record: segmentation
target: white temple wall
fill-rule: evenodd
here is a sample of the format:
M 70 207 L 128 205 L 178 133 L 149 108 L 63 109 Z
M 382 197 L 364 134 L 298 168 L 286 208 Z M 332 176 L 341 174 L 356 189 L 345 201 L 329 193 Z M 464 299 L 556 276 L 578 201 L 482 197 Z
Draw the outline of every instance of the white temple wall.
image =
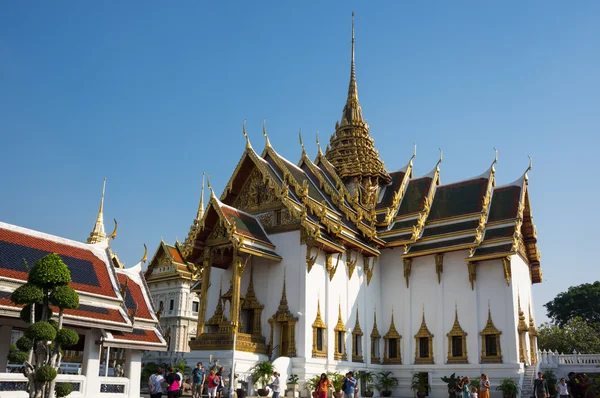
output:
M 385 346 L 383 337 L 390 330 L 392 310 L 394 314 L 394 323 L 398 332 L 402 337 L 400 345 L 400 352 L 403 362 L 407 360 L 407 354 L 410 342 L 406 342 L 409 334 L 410 322 L 403 321 L 411 315 L 408 313 L 409 291 L 406 286 L 404 275 L 403 261 L 401 257 L 403 249 L 393 249 L 389 251 L 384 251 L 380 263 L 381 267 L 373 272 L 379 272 L 379 277 L 381 285 L 380 293 L 376 298 L 378 302 L 376 304 L 378 329 L 382 337 L 380 341 L 380 359 L 383 359 Z M 371 319 L 369 334 L 372 330 L 373 324 Z
M 529 267 L 523 259 L 518 255 L 513 255 L 511 258 L 511 272 L 512 276 L 511 285 L 513 292 L 513 303 L 514 309 L 515 325 L 518 325 L 518 310 L 519 298 L 520 300 L 521 308 L 524 313 L 526 323 L 529 325 L 530 311 L 533 311 L 534 307 L 532 299 L 532 289 L 531 276 Z M 529 364 L 532 349 L 537 353 L 537 347 L 530 347 L 529 333 L 525 333 L 525 342 L 526 360 Z M 517 343 L 519 338 L 517 328 L 515 328 L 515 336 Z M 530 315 L 535 319 L 533 312 Z
M 303 356 L 306 358 L 312 358 L 312 325 L 316 318 L 318 304 L 320 302 L 321 316 L 327 327 L 327 331 L 332 330 L 335 324 L 331 325 L 328 321 L 327 315 L 328 311 L 328 301 L 327 290 L 329 283 L 329 277 L 325 265 L 325 254 L 320 252 L 310 272 L 309 273 L 304 257 L 303 262 L 304 278 L 306 291 L 304 299 L 304 309 L 299 328 L 297 338 L 297 343 L 303 346 L 303 350 L 298 350 L 298 356 Z M 326 342 L 328 352 L 333 350 L 328 337 Z M 301 245 L 301 251 L 306 254 L 306 245 Z M 316 251 L 313 248 L 313 256 Z
M 504 275 L 504 267 L 501 259 L 498 259 L 479 262 L 477 266 L 477 278 L 475 285 L 478 320 L 478 331 L 477 333 L 479 352 L 481 348 L 481 338 L 478 333 L 485 328 L 488 317 L 488 305 L 491 312 L 492 320 L 497 329 L 502 332 L 500 338 L 503 363 L 508 364 L 519 364 L 518 343 L 516 332 L 516 322 L 514 305 L 512 289 L 507 284 Z M 515 281 L 511 281 L 512 286 Z
M 363 278 L 364 309 L 361 310 L 361 326 L 364 333 L 363 342 L 364 346 L 363 357 L 365 364 L 371 364 L 371 334 L 374 324 L 374 314 L 377 313 L 378 330 L 382 335 L 382 322 L 384 321 L 381 303 L 382 289 L 383 271 L 385 260 L 386 262 L 389 256 L 383 255 L 374 263 L 373 274 L 369 285 L 367 287 L 367 278 L 365 274 L 364 265 L 361 258 L 360 266 L 361 278 Z M 380 338 L 379 346 L 380 358 L 383 352 L 383 343 Z M 372 260 L 370 260 L 369 266 L 372 266 Z M 392 278 L 392 277 L 386 274 L 386 278 Z

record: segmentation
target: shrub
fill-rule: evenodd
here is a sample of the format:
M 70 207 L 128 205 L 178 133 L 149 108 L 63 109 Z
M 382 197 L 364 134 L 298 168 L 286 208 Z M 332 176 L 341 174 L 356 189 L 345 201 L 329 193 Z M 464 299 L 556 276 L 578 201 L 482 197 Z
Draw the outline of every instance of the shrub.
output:
M 53 381 L 56 377 L 57 376 L 57 372 L 55 368 L 51 366 L 47 365 L 43 365 L 43 366 L 38 367 L 37 371 L 36 369 L 35 377 L 38 382 L 49 382 Z
M 28 338 L 26 336 L 22 336 L 24 337 L 19 338 L 16 343 L 16 348 L 20 349 L 19 350 L 27 352 L 30 348 L 32 344 L 32 341 Z
M 44 296 L 43 290 L 38 287 L 28 283 L 19 287 L 12 293 L 10 297 L 12 301 L 16 304 L 23 305 L 27 305 L 33 303 L 42 303 Z
M 60 308 L 67 309 L 76 309 L 79 305 L 79 299 L 78 295 L 72 287 L 68 286 L 59 286 L 54 289 L 50 296 L 50 302 L 54 305 Z
M 39 341 L 50 341 L 55 339 L 57 332 L 51 324 L 47 322 L 40 321 L 36 323 L 29 326 L 24 335 L 34 342 Z
M 79 336 L 75 330 L 66 328 L 61 328 L 63 329 L 58 330 L 56 338 L 57 342 L 61 344 L 61 346 L 65 347 L 69 347 L 77 344 L 79 340 Z
M 66 396 L 70 394 L 73 390 L 73 385 L 70 383 L 57 383 L 55 387 L 55 390 L 56 398 L 61 398 Z
M 57 254 L 52 253 L 36 261 L 29 274 L 28 278 L 28 282 L 37 286 L 48 289 L 60 286 L 68 285 L 71 281 L 70 272 L 67 266 Z
M 28 360 L 28 354 L 25 352 L 20 351 L 16 350 L 11 350 L 8 355 L 7 358 L 10 364 L 22 364 Z

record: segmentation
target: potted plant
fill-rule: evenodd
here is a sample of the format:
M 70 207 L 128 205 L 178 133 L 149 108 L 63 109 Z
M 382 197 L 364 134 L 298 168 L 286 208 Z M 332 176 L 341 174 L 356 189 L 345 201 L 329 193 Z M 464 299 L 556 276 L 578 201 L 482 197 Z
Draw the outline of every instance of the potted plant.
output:
M 428 382 L 428 373 L 424 372 L 416 372 L 413 376 L 411 383 L 411 389 L 416 392 L 417 398 L 424 398 L 431 389 Z
M 377 380 L 376 387 L 378 391 L 380 391 L 382 396 L 386 397 L 390 397 L 393 390 L 398 387 L 398 378 L 394 376 L 391 371 L 382 371 L 377 374 Z
M 453 374 L 448 377 L 449 376 L 442 377 L 441 380 L 447 384 L 448 388 L 449 398 L 456 398 L 456 393 L 457 385 L 458 381 L 463 377 L 457 376 L 454 372 Z
M 250 371 L 252 380 L 254 385 L 259 384 L 263 387 L 256 390 L 259 396 L 268 396 L 268 390 L 266 387 L 270 379 L 274 372 L 274 367 L 272 363 L 268 361 L 262 361 L 253 366 Z
M 345 376 L 339 373 L 329 372 L 328 373 L 328 377 L 330 380 L 333 386 L 334 390 L 333 396 L 336 398 L 341 398 L 345 394 L 342 392 L 343 384 L 344 384 Z
M 496 390 L 502 391 L 503 395 L 504 398 L 515 398 L 517 395 L 519 391 L 519 387 L 517 383 L 513 380 L 510 378 L 504 378 L 496 388 Z
M 297 374 L 293 374 L 288 377 L 287 386 L 288 386 L 292 387 L 286 390 L 286 396 L 293 396 L 291 397 L 299 396 L 299 394 L 295 394 L 299 392 L 299 388 L 298 384 L 299 378 Z M 291 393 L 291 395 L 287 394 Z
M 361 385 L 362 395 L 364 397 L 372 397 L 374 394 L 373 389 L 374 379 L 375 373 L 368 371 L 360 371 L 356 373 L 356 378 L 360 381 Z

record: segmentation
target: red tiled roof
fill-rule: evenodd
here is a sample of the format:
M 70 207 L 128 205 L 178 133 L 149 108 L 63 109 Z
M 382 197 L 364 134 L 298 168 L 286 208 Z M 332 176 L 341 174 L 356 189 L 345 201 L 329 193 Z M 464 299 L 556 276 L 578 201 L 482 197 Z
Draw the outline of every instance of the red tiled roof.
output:
M 170 253 L 173 257 L 174 261 L 181 263 L 184 263 L 184 261 L 180 255 L 179 251 L 175 248 L 168 246 L 169 251 Z
M 133 329 L 133 331 L 131 332 L 111 331 L 113 338 L 117 340 L 140 341 L 159 344 L 161 343 L 161 341 L 157 334 L 155 330 L 139 329 Z
M 6 229 L 0 227 L 0 277 L 11 278 L 26 281 L 28 277 L 28 268 L 41 258 L 50 253 L 55 253 L 59 255 L 68 267 L 71 273 L 72 283 L 70 284 L 76 291 L 91 293 L 116 298 L 117 294 L 109 273 L 109 269 L 112 265 L 106 263 L 96 256 L 91 250 L 62 243 L 27 234 Z
M 138 318 L 149 319 L 153 319 L 145 298 L 143 293 L 139 285 L 134 281 L 130 278 L 124 274 L 118 273 L 118 279 L 121 286 L 125 284 L 127 279 L 130 281 L 127 284 L 127 290 L 125 299 L 125 303 L 128 310 L 133 310 L 137 303 L 138 309 L 135 316 Z
M 80 304 L 79 308 L 75 309 L 68 309 L 64 310 L 64 314 L 74 316 L 86 318 L 93 320 L 98 320 L 96 319 L 120 323 L 127 323 L 122 313 L 116 309 L 103 307 L 98 307 L 85 304 Z M 17 308 L 21 308 L 24 306 L 14 304 L 10 299 L 10 293 L 2 291 L 4 292 L 0 292 L 0 305 Z M 51 307 L 54 314 L 58 314 L 58 307 Z M 67 324 L 68 320 L 66 320 Z
M 221 209 L 223 213 L 236 228 L 236 232 L 242 235 L 261 241 L 272 244 L 262 227 L 259 221 L 254 217 L 248 214 L 241 212 L 234 208 L 226 205 L 221 205 Z

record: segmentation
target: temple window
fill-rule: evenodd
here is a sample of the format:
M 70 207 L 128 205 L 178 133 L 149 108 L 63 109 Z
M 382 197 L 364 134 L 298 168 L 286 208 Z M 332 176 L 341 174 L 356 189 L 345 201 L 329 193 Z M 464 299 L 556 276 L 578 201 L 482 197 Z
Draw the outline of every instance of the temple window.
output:
M 276 210 L 275 213 L 275 225 L 282 225 L 282 211 L 280 210 Z
M 357 307 L 355 325 L 352 331 L 352 362 L 363 362 L 362 341 L 363 333 L 361 329 L 359 319 L 358 309 Z
M 197 313 L 199 310 L 199 302 L 196 301 L 192 303 L 192 312 Z
M 390 328 L 387 334 L 383 337 L 384 341 L 384 355 L 383 364 L 401 364 L 402 362 L 400 347 L 400 342 L 402 337 L 397 331 L 395 327 L 394 319 L 394 315 L 392 311 L 391 323 Z
M 428 329 L 425 318 L 424 309 L 423 310 L 421 327 L 415 336 L 416 343 L 415 354 L 415 364 L 434 364 L 432 341 L 434 336 Z
M 249 334 L 262 338 L 262 330 L 260 321 L 264 307 L 265 306 L 259 303 L 255 293 L 253 279 L 253 272 L 254 268 L 252 268 L 250 274 L 250 279 L 247 291 L 242 304 L 240 313 L 242 325 L 241 332 Z
M 320 302 L 318 301 L 317 313 L 316 318 L 312 325 L 313 331 L 312 358 L 326 358 L 327 356 L 325 340 L 326 332 L 326 326 L 322 319 L 320 309 Z
M 371 363 L 379 363 L 381 358 L 380 353 L 380 344 L 381 336 L 378 330 L 377 326 L 376 313 L 374 313 L 374 323 L 373 328 L 371 334 Z
M 482 348 L 481 351 L 482 354 L 481 359 L 481 363 L 502 363 L 502 356 L 500 342 L 500 337 L 502 333 L 495 327 L 491 317 L 491 309 L 488 307 L 488 319 L 485 328 L 480 332 Z
M 448 352 L 447 363 L 468 363 L 467 351 L 466 338 L 467 334 L 461 327 L 458 319 L 458 315 L 457 308 L 455 308 L 455 318 L 453 326 L 451 330 L 447 335 L 448 339 Z
M 169 310 L 172 311 L 174 310 L 174 300 L 172 299 L 171 298 L 169 306 Z
M 335 343 L 334 360 L 345 360 L 347 359 L 345 343 L 345 337 L 346 329 L 342 320 L 341 305 L 337 308 L 339 309 L 338 314 L 338 321 L 334 329 L 335 335 Z

